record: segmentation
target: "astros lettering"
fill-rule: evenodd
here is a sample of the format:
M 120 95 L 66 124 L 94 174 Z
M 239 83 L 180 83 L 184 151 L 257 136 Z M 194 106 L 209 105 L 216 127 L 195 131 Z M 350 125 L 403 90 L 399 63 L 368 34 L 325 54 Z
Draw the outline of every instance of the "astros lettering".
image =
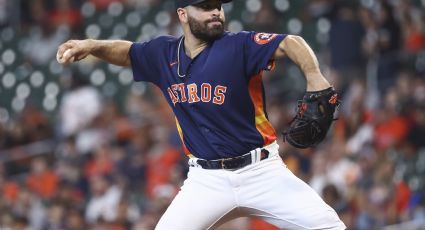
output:
M 217 85 L 213 87 L 210 83 L 202 83 L 200 86 L 195 83 L 185 85 L 183 82 L 178 84 L 174 84 L 167 88 L 168 93 L 174 107 L 176 103 L 182 103 L 186 102 L 191 103 L 202 102 L 207 103 L 211 102 L 218 105 L 222 105 L 225 100 L 225 95 L 227 88 L 226 86 Z

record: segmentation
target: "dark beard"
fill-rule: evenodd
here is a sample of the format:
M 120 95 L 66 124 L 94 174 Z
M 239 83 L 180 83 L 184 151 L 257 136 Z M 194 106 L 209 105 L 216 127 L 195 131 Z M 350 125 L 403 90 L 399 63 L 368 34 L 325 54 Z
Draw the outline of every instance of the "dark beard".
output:
M 216 40 L 222 36 L 224 32 L 224 25 L 223 27 L 224 22 L 220 18 L 216 18 L 208 20 L 203 23 L 198 21 L 194 18 L 190 16 L 188 16 L 188 21 L 190 29 L 192 33 L 197 39 L 210 43 Z M 216 22 L 217 21 L 221 23 L 221 25 L 214 25 L 213 27 L 209 28 L 208 27 L 208 23 L 212 22 Z

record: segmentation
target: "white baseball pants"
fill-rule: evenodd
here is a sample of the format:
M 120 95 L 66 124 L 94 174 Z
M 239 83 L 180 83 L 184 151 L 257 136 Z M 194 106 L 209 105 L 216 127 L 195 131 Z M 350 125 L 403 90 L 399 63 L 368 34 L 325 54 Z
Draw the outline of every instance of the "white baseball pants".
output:
M 284 164 L 278 154 L 278 145 L 274 143 L 265 147 L 270 153 L 269 158 L 234 171 L 205 169 L 198 167 L 190 167 L 188 176 L 180 190 L 156 226 L 156 230 L 195 230 L 214 229 L 229 220 L 244 216 L 253 216 L 258 217 L 278 227 L 286 230 L 315 229 L 338 230 L 347 229 L 333 209 L 325 203 L 317 193 L 304 182 L 295 176 Z

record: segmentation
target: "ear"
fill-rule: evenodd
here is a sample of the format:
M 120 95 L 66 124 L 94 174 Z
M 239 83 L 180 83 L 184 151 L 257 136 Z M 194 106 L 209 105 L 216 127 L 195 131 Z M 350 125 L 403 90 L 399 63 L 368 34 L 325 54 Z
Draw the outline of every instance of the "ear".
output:
M 177 12 L 180 22 L 185 23 L 187 23 L 188 20 L 187 17 L 188 19 L 187 14 L 187 9 L 183 8 L 179 8 L 178 7 Z

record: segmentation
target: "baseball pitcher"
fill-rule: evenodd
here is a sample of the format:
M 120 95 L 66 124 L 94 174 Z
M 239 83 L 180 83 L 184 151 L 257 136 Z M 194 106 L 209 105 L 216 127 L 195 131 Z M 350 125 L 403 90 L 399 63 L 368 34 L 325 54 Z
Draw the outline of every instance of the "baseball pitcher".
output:
M 316 55 L 301 37 L 291 35 L 243 31 L 238 33 L 224 31 L 225 16 L 222 5 L 232 0 L 176 0 L 176 10 L 184 33 L 182 37 L 164 36 L 142 43 L 125 41 L 99 40 L 70 40 L 60 46 L 57 53 L 58 61 L 65 64 L 83 59 L 89 55 L 93 55 L 109 63 L 132 68 L 135 81 L 151 82 L 160 88 L 174 113 L 177 127 L 190 168 L 187 177 L 181 189 L 158 223 L 155 229 L 164 230 L 213 229 L 226 221 L 243 216 L 256 216 L 282 229 L 346 229 L 344 224 L 333 209 L 325 203 L 315 191 L 289 171 L 278 154 L 277 134 L 267 118 L 262 73 L 273 68 L 275 60 L 286 56 L 299 66 L 307 80 L 307 92 L 299 106 L 297 115 L 284 135 L 286 140 L 293 145 L 300 148 L 313 146 L 322 141 L 333 119 L 333 115 L 338 102 L 335 92 L 320 71 Z

